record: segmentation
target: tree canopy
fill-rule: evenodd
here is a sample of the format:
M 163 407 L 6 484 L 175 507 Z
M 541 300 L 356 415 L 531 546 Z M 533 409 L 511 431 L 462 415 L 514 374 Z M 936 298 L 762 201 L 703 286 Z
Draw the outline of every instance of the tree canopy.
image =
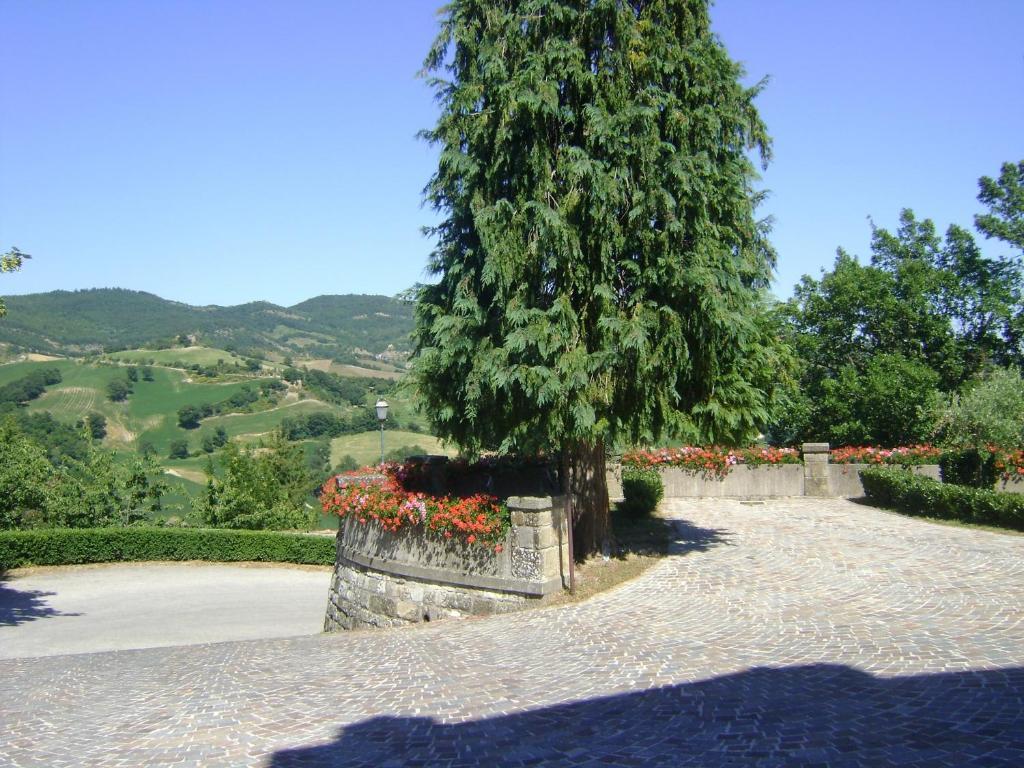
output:
M 750 439 L 767 416 L 773 378 L 763 374 L 777 364 L 773 332 L 758 309 L 774 260 L 764 224 L 755 218 L 755 171 L 749 152 L 768 160 L 771 142 L 753 103 L 759 89 L 741 86 L 742 71 L 710 29 L 707 1 L 697 0 L 570 2 L 563 0 L 457 0 L 448 5 L 425 65 L 442 110 L 436 126 L 423 135 L 440 149 L 439 167 L 426 188 L 427 199 L 444 219 L 431 232 L 438 243 L 428 266 L 438 281 L 418 291 L 414 381 L 436 433 L 471 450 L 563 451 L 569 476 L 587 454 L 602 457 L 585 479 L 603 492 L 603 446 L 614 441 L 642 442 L 667 434 L 688 434 L 722 442 Z M 605 533 L 606 502 L 583 545 L 592 548 Z
M 1024 363 L 1024 275 L 1018 256 L 984 256 L 971 232 L 954 224 L 941 237 L 931 219 L 918 219 L 910 209 L 904 209 L 895 232 L 873 226 L 870 259 L 865 265 L 840 248 L 833 269 L 816 279 L 805 275 L 782 310 L 790 341 L 801 366 L 799 390 L 772 430 L 773 438 L 785 443 L 814 438 L 840 444 L 877 443 L 891 445 L 926 440 L 934 436 L 937 398 L 962 390 L 993 369 Z M 1024 165 L 1006 163 L 998 180 L 981 178 L 979 199 L 991 212 L 976 218 L 977 228 L 983 234 L 1017 246 L 1018 226 L 1024 218 Z

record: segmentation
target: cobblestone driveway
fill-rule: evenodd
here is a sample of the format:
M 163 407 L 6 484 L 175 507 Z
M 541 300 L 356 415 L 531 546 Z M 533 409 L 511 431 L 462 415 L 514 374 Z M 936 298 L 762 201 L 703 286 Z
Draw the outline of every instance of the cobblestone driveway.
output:
M 0 662 L 0 765 L 38 766 L 147 765 L 241 766 L 596 765 L 1024 766 L 1024 538 L 928 524 L 841 501 L 795 499 L 750 506 L 728 501 L 667 501 L 665 512 L 677 522 L 676 554 L 636 581 L 581 605 L 408 629 Z

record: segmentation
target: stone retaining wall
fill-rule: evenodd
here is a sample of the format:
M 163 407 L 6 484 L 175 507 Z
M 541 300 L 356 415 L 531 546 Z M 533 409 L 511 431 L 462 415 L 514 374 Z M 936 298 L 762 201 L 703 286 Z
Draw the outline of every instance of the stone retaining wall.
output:
M 421 528 L 403 529 L 396 533 L 385 531 L 374 523 L 361 524 L 353 518 L 342 519 L 337 536 L 337 559 L 329 593 L 325 631 L 373 626 L 388 627 L 412 623 L 512 611 L 563 590 L 568 570 L 568 544 L 560 497 L 511 497 L 507 501 L 513 523 L 500 554 L 487 547 L 429 534 Z

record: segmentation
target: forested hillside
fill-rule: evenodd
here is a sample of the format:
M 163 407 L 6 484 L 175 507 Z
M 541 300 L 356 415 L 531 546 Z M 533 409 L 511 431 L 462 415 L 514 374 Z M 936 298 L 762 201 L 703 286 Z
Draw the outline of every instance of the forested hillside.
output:
M 408 335 L 412 326 L 412 306 L 386 296 L 350 295 L 319 296 L 289 308 L 265 302 L 256 302 L 235 306 L 193 306 L 163 299 L 150 293 L 118 289 L 93 289 L 72 292 L 61 291 L 4 298 L 10 313 L 0 328 L 0 342 L 9 345 L 11 351 L 77 355 L 145 346 L 168 346 L 185 336 L 193 342 L 266 359 L 297 355 L 344 360 L 351 357 L 356 349 L 380 354 L 391 345 L 400 352 L 409 349 Z

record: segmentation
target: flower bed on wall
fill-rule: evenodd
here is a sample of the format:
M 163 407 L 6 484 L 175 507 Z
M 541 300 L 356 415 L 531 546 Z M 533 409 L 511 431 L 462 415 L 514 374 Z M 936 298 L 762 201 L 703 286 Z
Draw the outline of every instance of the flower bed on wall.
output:
M 899 465 L 908 466 L 919 465 L 938 464 L 943 451 L 939 448 L 927 444 L 921 445 L 886 448 L 871 446 L 855 446 L 836 448 L 832 450 L 830 459 L 833 464 Z
M 686 447 L 630 451 L 622 456 L 622 466 L 641 469 L 650 468 L 677 468 L 720 478 L 724 478 L 734 466 L 742 465 L 751 467 L 784 465 L 802 463 L 799 451 L 793 448 L 756 447 L 742 449 L 684 446 Z
M 406 490 L 401 481 L 407 474 L 402 465 L 387 464 L 377 468 L 366 468 L 331 478 L 322 486 L 320 500 L 325 513 L 356 519 L 361 525 L 375 519 L 385 530 L 393 532 L 412 526 L 420 526 L 445 538 L 457 537 L 471 544 L 482 544 L 500 552 L 510 526 L 509 510 L 495 497 L 483 494 L 476 494 L 464 497 L 434 496 L 423 492 Z

